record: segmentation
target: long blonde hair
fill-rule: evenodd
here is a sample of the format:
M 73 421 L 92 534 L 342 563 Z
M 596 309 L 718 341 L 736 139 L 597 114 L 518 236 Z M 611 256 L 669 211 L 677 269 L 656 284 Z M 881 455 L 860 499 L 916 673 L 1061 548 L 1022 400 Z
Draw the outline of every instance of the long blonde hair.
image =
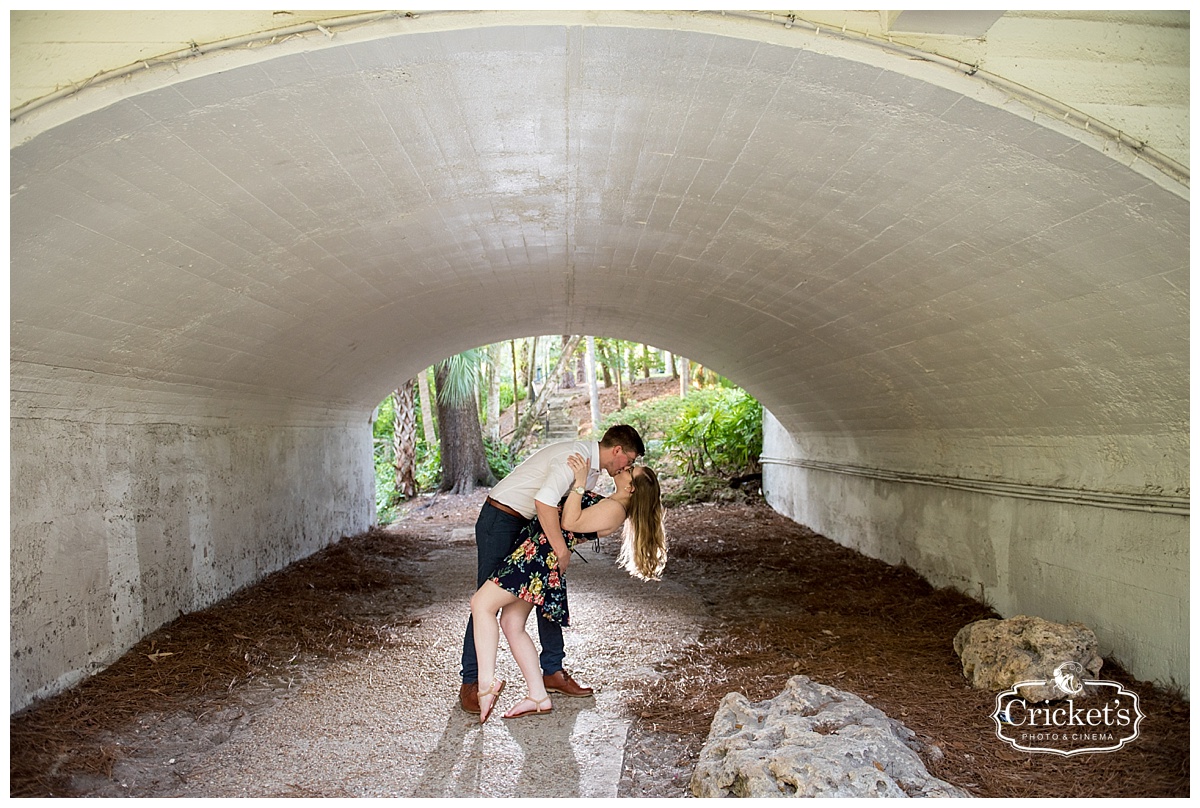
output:
M 632 575 L 643 580 L 658 580 L 667 560 L 667 542 L 662 516 L 663 512 L 660 487 L 656 474 L 650 467 L 641 466 L 641 474 L 633 477 L 633 493 L 627 505 L 622 544 L 618 561 Z

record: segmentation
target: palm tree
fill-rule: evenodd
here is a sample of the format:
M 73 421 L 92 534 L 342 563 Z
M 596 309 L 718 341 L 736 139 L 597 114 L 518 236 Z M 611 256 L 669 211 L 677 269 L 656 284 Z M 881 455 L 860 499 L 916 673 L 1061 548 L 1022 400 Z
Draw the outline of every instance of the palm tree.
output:
M 392 393 L 393 403 L 393 466 L 395 470 L 395 491 L 398 496 L 408 499 L 414 497 L 417 489 L 415 476 L 416 434 L 415 401 L 415 379 L 410 379 Z
M 478 487 L 491 487 L 497 482 L 490 469 L 484 448 L 476 394 L 480 352 L 476 349 L 452 357 L 435 365 L 435 378 L 442 474 L 440 491 L 455 494 L 469 494 Z

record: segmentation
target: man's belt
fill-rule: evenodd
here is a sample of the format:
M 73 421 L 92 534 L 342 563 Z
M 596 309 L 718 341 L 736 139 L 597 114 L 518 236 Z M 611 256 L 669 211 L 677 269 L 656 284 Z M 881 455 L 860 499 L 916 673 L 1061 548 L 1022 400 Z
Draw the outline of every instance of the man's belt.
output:
M 485 498 L 486 503 L 506 514 L 513 516 L 520 519 L 526 519 L 523 515 L 514 509 L 490 497 Z

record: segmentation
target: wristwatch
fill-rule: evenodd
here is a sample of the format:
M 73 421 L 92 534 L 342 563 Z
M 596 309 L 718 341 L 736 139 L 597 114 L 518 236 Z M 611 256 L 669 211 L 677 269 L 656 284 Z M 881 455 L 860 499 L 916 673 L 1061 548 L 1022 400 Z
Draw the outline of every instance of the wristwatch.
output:
M 582 486 L 577 486 L 572 489 L 573 492 L 582 496 L 585 492 L 585 488 Z

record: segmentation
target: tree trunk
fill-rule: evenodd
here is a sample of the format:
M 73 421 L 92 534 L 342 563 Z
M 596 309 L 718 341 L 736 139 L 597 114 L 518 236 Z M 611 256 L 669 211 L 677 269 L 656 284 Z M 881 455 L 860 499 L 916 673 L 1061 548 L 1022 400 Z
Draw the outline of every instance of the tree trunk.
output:
M 599 392 L 597 386 L 595 337 L 588 336 L 585 363 L 586 380 L 589 393 L 590 412 L 593 431 L 597 430 L 600 422 Z
M 664 355 L 664 361 L 672 379 L 676 381 L 679 377 L 679 373 L 677 367 L 675 354 L 667 351 Z
M 690 389 L 690 377 L 691 363 L 689 359 L 680 357 L 680 397 L 686 397 Z
M 420 400 L 422 435 L 427 446 L 432 447 L 436 438 L 436 434 L 433 421 L 433 407 L 427 369 L 422 369 L 418 375 L 419 396 Z
M 642 364 L 643 376 L 647 381 L 650 377 L 650 367 L 651 363 L 650 358 L 650 347 L 643 342 Z
M 616 358 L 616 365 L 614 369 L 614 374 L 617 386 L 617 410 L 625 409 L 625 393 L 623 385 L 621 370 L 622 356 L 622 348 L 618 343 L 614 351 Z
M 500 357 L 500 344 L 491 344 L 487 350 L 488 366 L 487 425 L 489 435 L 493 441 L 498 441 L 500 434 L 500 376 L 498 368 Z
M 517 349 L 517 341 L 512 339 L 511 346 L 513 371 L 512 380 L 513 403 L 514 411 L 514 418 L 513 422 L 514 428 L 520 419 L 519 388 L 519 379 Z
M 497 483 L 488 465 L 483 443 L 477 405 L 473 396 L 468 396 L 465 400 L 452 404 L 444 401 L 439 394 L 437 403 L 441 454 L 442 479 L 439 491 L 455 494 L 467 494 L 479 487 L 490 487 Z M 446 389 L 446 365 L 440 364 L 435 367 L 435 383 L 439 389 Z
M 575 377 L 573 363 L 569 358 L 563 368 L 561 379 L 560 387 L 564 389 L 571 389 L 575 387 Z M 566 351 L 568 343 L 571 339 L 571 335 L 561 335 L 562 349 Z
M 537 363 L 537 350 L 538 336 L 533 336 L 531 343 L 529 361 L 527 367 L 527 378 L 528 390 L 527 401 L 531 404 L 536 399 L 537 395 L 535 384 L 535 379 Z
M 417 491 L 415 476 L 416 441 L 415 394 L 415 381 L 411 379 L 392 393 L 394 407 L 393 436 L 394 459 L 393 464 L 395 470 L 394 485 L 397 495 L 406 499 L 414 497 Z

